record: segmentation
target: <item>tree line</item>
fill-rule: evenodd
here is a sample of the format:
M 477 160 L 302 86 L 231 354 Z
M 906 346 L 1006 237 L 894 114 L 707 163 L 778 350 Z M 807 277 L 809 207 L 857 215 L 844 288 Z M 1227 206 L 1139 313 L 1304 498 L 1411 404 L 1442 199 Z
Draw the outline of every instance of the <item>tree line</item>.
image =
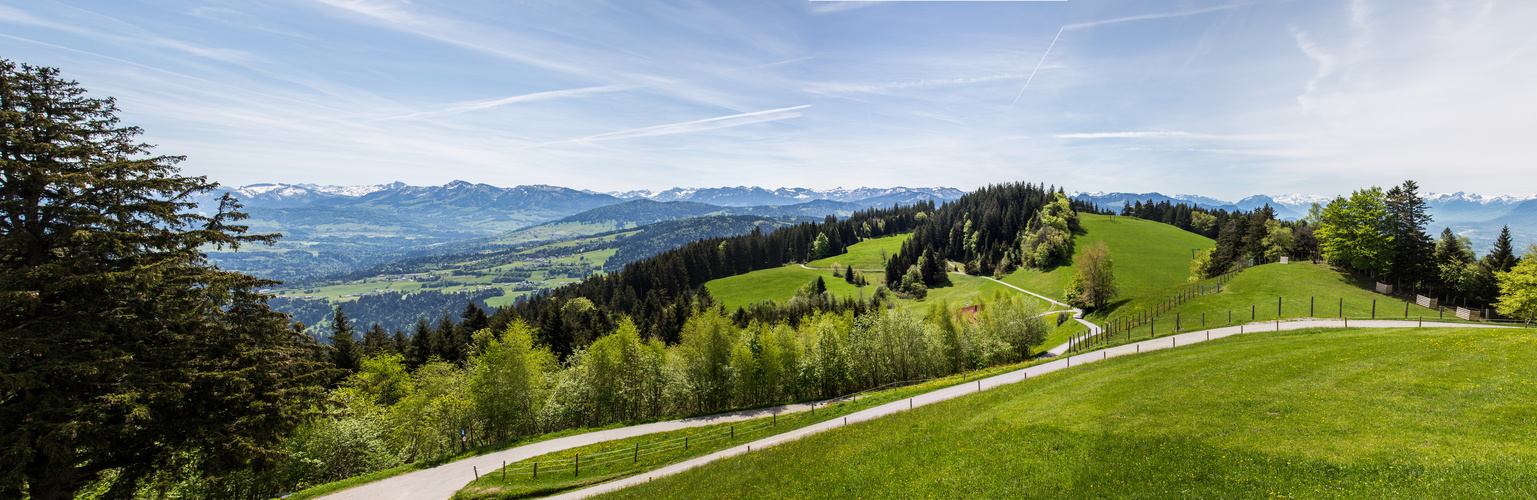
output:
M 177 484 L 183 493 L 220 498 L 264 498 L 261 494 L 296 489 L 457 452 L 464 446 L 476 446 L 565 429 L 712 413 L 728 409 L 832 398 L 894 382 L 924 379 L 1028 359 L 1053 327 L 1041 317 L 1038 303 L 1016 294 L 999 295 L 975 311 L 938 304 L 922 319 L 900 308 L 855 316 L 853 312 L 815 314 L 795 325 L 752 322 L 742 327 L 718 309 L 695 304 L 675 344 L 645 337 L 635 322 L 621 318 L 611 330 L 560 360 L 550 346 L 539 341 L 539 329 L 516 318 L 500 328 L 483 327 L 469 333 L 472 350 L 460 362 L 434 356 L 421 363 L 386 342 L 356 360 L 356 370 L 338 383 L 331 394 L 332 416 L 311 420 L 299 427 L 285 444 L 286 459 L 268 470 L 247 470 L 216 483 Z
M 949 269 L 949 262 L 956 262 L 964 273 L 976 275 L 1001 275 L 1021 267 L 1047 268 L 1067 263 L 1071 257 L 1071 240 L 1074 232 L 1081 231 L 1077 219 L 1077 212 L 1101 213 L 1092 203 L 1069 199 L 1059 188 L 1027 183 L 1006 183 L 987 186 L 946 204 L 926 217 L 896 254 L 889 258 L 885 267 L 885 285 L 893 291 L 917 295 L 946 281 L 945 274 Z
M 780 228 L 768 233 L 759 228 L 742 235 L 701 239 L 630 264 L 616 272 L 591 277 L 583 281 L 531 296 L 497 312 L 498 321 L 522 320 L 537 329 L 539 341 L 551 347 L 561 360 L 613 328 L 620 318 L 632 320 L 643 337 L 671 344 L 679 341 L 683 325 L 691 315 L 695 296 L 708 295 L 703 286 L 707 281 L 808 260 L 820 239 L 829 254 L 842 254 L 848 246 L 863 240 L 910 231 L 919 224 L 921 214 L 935 211 L 932 200 L 908 205 L 858 211 L 845 220 L 829 215 L 821 223 L 809 222 Z
M 1408 180 L 1385 191 L 1378 187 L 1355 190 L 1349 197 L 1341 196 L 1323 206 L 1315 205 L 1308 215 L 1308 222 L 1316 225 L 1316 233 L 1322 255 L 1335 265 L 1397 285 L 1398 289 L 1459 300 L 1462 305 L 1486 306 L 1494 302 L 1500 293 L 1496 275 L 1511 271 L 1520 260 L 1515 254 L 1508 226 L 1503 228 L 1489 253 L 1481 258 L 1476 255 L 1469 239 L 1457 235 L 1447 226 L 1435 240 L 1426 233 L 1432 219 L 1414 181 Z

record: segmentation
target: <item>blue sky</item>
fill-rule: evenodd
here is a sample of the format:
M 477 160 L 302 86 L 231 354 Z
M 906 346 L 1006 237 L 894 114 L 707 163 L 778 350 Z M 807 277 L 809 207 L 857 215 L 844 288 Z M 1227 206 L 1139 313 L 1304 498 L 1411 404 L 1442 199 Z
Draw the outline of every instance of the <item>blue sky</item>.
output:
M 142 126 L 159 153 L 188 155 L 183 171 L 234 185 L 267 182 L 370 184 L 397 180 L 425 186 L 460 179 L 497 185 L 548 184 L 603 191 L 682 186 L 951 186 L 968 189 L 1005 180 L 1051 183 L 1073 190 L 1192 193 L 1233 200 L 1251 194 L 1333 194 L 1415 178 L 1427 191 L 1514 195 L 1537 194 L 1537 36 L 1537 1 L 1239 1 L 886 2 L 569 0 L 527 1 L 270 0 L 60 1 L 0 2 L 0 58 L 60 68 L 94 94 L 116 96 L 125 123 Z

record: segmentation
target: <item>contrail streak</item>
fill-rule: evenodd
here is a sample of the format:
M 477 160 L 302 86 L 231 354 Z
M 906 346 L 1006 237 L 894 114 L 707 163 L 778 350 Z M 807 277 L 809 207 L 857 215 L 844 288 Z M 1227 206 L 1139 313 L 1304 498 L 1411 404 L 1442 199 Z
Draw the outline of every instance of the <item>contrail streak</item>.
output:
M 1051 49 L 1067 26 L 1063 26 L 1056 35 L 1051 42 L 1038 63 L 1027 79 L 1027 80 L 1019 93 L 1011 104 L 1010 109 L 1012 109 L 1028 87 L 1029 84 L 1044 62 Z

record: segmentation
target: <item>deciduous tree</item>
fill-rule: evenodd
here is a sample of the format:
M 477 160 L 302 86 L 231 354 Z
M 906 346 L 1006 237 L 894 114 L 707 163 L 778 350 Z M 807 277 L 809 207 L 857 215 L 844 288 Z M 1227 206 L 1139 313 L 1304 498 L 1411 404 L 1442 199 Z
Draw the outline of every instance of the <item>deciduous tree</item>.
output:
M 1495 273 L 1499 288 L 1499 298 L 1495 308 L 1501 314 L 1530 321 L 1537 313 L 1537 245 L 1530 245 L 1520 262 L 1516 264 L 1508 271 Z
M 1097 309 L 1104 307 L 1117 292 L 1112 259 L 1107 245 L 1101 240 L 1090 245 L 1074 264 L 1076 274 L 1068 288 L 1071 301 L 1082 307 Z

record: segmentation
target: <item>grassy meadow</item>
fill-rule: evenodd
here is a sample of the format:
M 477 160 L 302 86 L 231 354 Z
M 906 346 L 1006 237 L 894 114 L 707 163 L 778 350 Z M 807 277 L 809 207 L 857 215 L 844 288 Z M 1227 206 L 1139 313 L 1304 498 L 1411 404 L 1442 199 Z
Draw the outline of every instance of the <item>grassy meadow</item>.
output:
M 1023 368 L 1035 362 L 1028 362 L 993 367 L 944 377 L 909 386 L 870 391 L 820 407 L 814 412 L 802 412 L 658 433 L 632 438 L 603 442 L 526 459 L 483 474 L 452 497 L 456 500 L 478 500 L 524 498 L 544 496 L 606 482 L 666 466 L 773 435 L 846 416 L 867 409 L 932 391 Z M 574 469 L 573 464 L 578 453 L 583 457 L 580 471 Z M 535 475 L 534 463 L 542 464 Z
M 1214 249 L 1215 241 L 1162 223 L 1129 217 L 1081 214 L 1081 224 L 1085 232 L 1074 237 L 1075 253 L 1080 254 L 1090 244 L 1101 241 L 1105 242 L 1112 258 L 1120 297 L 1137 297 L 1185 282 L 1190 275 L 1191 249 Z M 1064 266 L 1048 271 L 1022 269 L 1008 275 L 1001 280 L 1052 298 L 1059 298 L 1072 277 L 1072 266 Z
M 837 430 L 712 464 L 600 498 L 1472 498 L 1537 497 L 1537 331 L 1441 328 L 1437 329 L 1343 329 L 1256 333 L 1094 363 Z
M 1380 294 L 1368 288 L 1373 284 L 1325 265 L 1303 262 L 1286 264 L 1273 263 L 1252 267 L 1238 274 L 1222 287 L 1221 292 L 1195 297 L 1154 317 L 1153 331 L 1144 326 L 1142 330 L 1165 334 L 1174 332 L 1177 319 L 1182 330 L 1187 331 L 1205 326 L 1228 326 L 1230 312 L 1233 323 L 1309 317 L 1338 318 L 1343 304 L 1343 315 L 1353 319 L 1416 319 L 1441 319 L 1438 310 L 1424 308 L 1396 297 Z M 1100 321 L 1132 317 L 1146 313 L 1175 291 L 1167 290 L 1160 294 L 1152 294 L 1118 303 L 1108 314 L 1096 315 Z M 1447 314 L 1454 321 L 1455 315 Z
M 830 268 L 836 263 L 839 267 L 884 273 L 886 258 L 897 253 L 903 243 L 911 236 L 910 232 L 897 235 L 867 240 L 849 246 L 844 254 L 824 258 L 807 263 L 807 267 L 824 268 Z
M 725 306 L 727 311 L 734 311 L 738 308 L 767 300 L 789 300 L 800 287 L 820 277 L 824 280 L 828 291 L 839 297 L 867 297 L 874 292 L 875 284 L 861 288 L 848 284 L 841 278 L 833 277 L 831 271 L 808 269 L 795 264 L 760 270 L 745 274 L 710 281 L 705 284 L 715 300 Z M 877 273 L 872 280 L 880 279 Z

